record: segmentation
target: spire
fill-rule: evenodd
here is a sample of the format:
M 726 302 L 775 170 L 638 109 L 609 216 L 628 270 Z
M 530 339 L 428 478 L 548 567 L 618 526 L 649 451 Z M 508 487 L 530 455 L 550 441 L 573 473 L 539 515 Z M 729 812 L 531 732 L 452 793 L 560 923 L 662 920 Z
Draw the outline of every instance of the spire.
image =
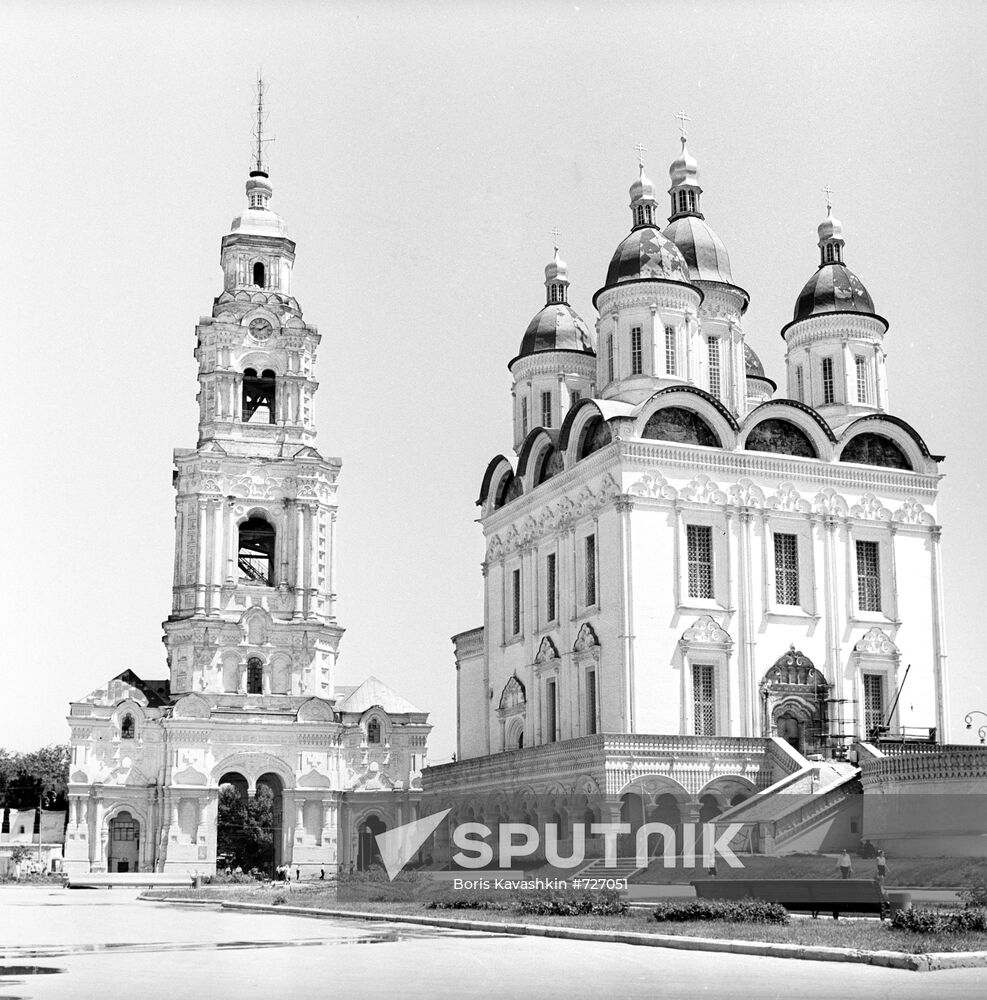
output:
M 844 241 L 842 237 L 842 223 L 832 215 L 832 201 L 833 189 L 827 184 L 822 190 L 826 197 L 827 215 L 826 219 L 819 225 L 817 230 L 821 255 L 820 260 L 820 267 L 830 263 L 842 264 Z
M 554 259 L 545 267 L 546 305 L 567 304 L 567 290 L 569 282 L 567 275 L 567 265 L 559 256 L 559 231 L 556 227 L 552 232 L 554 251 Z
M 671 164 L 669 170 L 671 185 L 669 189 L 671 212 L 669 221 L 685 215 L 691 215 L 703 218 L 701 211 L 700 197 L 702 190 L 698 182 L 698 165 L 687 149 L 687 132 L 686 123 L 691 120 L 684 111 L 680 111 L 674 117 L 679 120 L 681 149 L 679 155 Z
M 266 120 L 264 104 L 265 85 L 260 68 L 257 77 L 256 90 L 257 96 L 255 125 L 253 129 L 254 145 L 253 167 L 249 176 L 259 176 L 268 177 L 268 172 L 264 162 L 264 143 L 273 141 L 273 137 L 264 137 L 264 127 Z
M 647 149 L 639 142 L 634 148 L 638 155 L 639 177 L 632 184 L 629 191 L 632 216 L 632 229 L 644 226 L 655 226 L 657 207 L 654 184 L 645 174 L 643 155 Z

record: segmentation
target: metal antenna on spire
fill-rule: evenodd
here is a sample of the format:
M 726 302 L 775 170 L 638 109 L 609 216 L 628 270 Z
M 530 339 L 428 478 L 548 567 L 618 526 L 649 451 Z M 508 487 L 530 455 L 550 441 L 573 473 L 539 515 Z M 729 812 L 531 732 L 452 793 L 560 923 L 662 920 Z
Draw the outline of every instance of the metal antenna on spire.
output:
M 554 250 L 558 253 L 559 247 L 559 241 L 560 231 L 556 226 L 551 232 L 553 239 Z
M 673 116 L 679 121 L 680 132 L 682 141 L 683 140 L 687 139 L 687 123 L 691 121 L 691 119 L 684 110 L 681 110 Z
M 273 136 L 264 137 L 264 126 L 266 119 L 264 107 L 265 86 L 261 70 L 258 70 L 257 83 L 257 99 L 256 120 L 253 132 L 255 144 L 253 172 L 265 174 L 267 173 L 264 163 L 263 154 L 263 144 L 275 141 Z
M 834 192 L 832 188 L 827 184 L 822 190 L 826 197 L 827 213 L 831 215 L 832 205 L 832 195 Z
M 638 153 L 639 167 L 643 169 L 644 165 L 643 160 L 643 155 L 646 151 L 646 147 L 639 142 L 634 148 L 637 153 Z

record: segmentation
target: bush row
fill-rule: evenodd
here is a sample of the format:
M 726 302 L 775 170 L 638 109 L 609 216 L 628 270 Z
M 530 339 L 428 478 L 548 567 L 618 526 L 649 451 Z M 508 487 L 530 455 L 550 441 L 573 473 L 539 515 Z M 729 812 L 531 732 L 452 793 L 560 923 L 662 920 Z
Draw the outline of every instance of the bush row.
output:
M 431 900 L 425 906 L 430 909 L 473 909 L 511 911 L 523 915 L 539 915 L 560 916 L 583 915 L 609 916 L 626 914 L 629 904 L 617 891 L 607 889 L 595 892 L 587 890 L 563 890 L 559 889 L 542 892 L 526 892 L 515 894 L 473 891 L 442 895 Z
M 708 921 L 719 920 L 736 923 L 771 924 L 785 924 L 789 922 L 789 914 L 781 904 L 755 899 L 745 899 L 736 901 L 709 899 L 685 899 L 658 902 L 653 911 L 653 918 L 658 922 Z
M 892 917 L 891 924 L 892 928 L 919 933 L 948 934 L 958 934 L 970 932 L 987 932 L 987 910 L 972 908 L 960 911 L 942 912 L 934 910 L 913 908 L 906 910 L 897 910 Z

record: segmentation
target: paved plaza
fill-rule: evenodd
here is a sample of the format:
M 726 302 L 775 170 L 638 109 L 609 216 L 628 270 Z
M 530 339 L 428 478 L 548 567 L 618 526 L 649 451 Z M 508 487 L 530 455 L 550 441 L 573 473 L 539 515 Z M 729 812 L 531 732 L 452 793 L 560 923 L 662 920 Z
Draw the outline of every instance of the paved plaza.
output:
M 182 907 L 139 901 L 134 890 L 84 891 L 3 887 L 0 891 L 0 999 L 92 998 L 125 992 L 154 999 L 283 997 L 298 1000 L 345 996 L 397 998 L 524 997 L 553 998 L 639 998 L 700 996 L 757 1000 L 799 994 L 800 1000 L 874 998 L 983 997 L 987 991 L 987 968 L 923 974 L 851 964 L 821 963 L 455 931 L 381 923 L 236 912 L 201 906 Z

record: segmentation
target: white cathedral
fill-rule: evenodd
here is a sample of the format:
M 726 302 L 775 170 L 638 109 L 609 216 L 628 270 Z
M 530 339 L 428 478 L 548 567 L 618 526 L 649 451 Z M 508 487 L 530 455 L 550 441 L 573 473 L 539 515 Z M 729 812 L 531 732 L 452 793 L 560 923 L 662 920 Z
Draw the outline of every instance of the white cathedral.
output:
M 172 612 L 163 624 L 169 677 L 151 681 L 128 669 L 70 707 L 71 761 L 64 867 L 67 872 L 119 872 L 212 873 L 217 863 L 217 818 L 220 787 L 230 784 L 248 798 L 265 785 L 275 797 L 270 866 L 286 863 L 308 875 L 367 867 L 375 857 L 374 835 L 416 817 L 430 726 L 426 714 L 373 677 L 353 689 L 336 683 L 336 659 L 343 630 L 335 619 L 335 535 L 340 459 L 324 457 L 314 446 L 315 361 L 320 335 L 304 318 L 290 287 L 296 248 L 281 217 L 268 206 L 273 193 L 258 145 L 257 159 L 246 185 L 248 203 L 220 244 L 224 289 L 197 327 L 199 434 L 196 448 L 175 450 L 176 532 Z
M 835 816 L 851 794 L 858 759 L 889 737 L 933 747 L 948 739 L 947 683 L 937 499 L 940 461 L 913 427 L 890 413 L 885 350 L 888 325 L 846 260 L 842 226 L 830 212 L 818 228 L 818 265 L 796 298 L 793 319 L 780 330 L 787 349 L 783 392 L 768 378 L 743 333 L 749 295 L 734 280 L 728 253 L 704 216 L 697 166 L 683 135 L 681 151 L 670 167 L 668 226 L 660 230 L 658 193 L 642 167 L 630 190 L 630 231 L 618 245 L 595 297 L 595 332 L 568 305 L 569 274 L 558 253 L 545 270 L 546 302 L 529 324 L 511 363 L 515 462 L 500 454 L 485 469 L 478 502 L 485 543 L 483 626 L 455 636 L 459 761 L 427 770 L 424 785 L 435 810 L 446 804 L 457 817 L 566 822 L 581 817 L 676 823 L 719 815 L 739 821 L 764 819 L 754 808 L 767 789 L 830 791 L 817 808 Z M 828 836 L 809 815 L 770 827 L 775 846 L 819 848 Z M 842 837 L 860 836 L 859 811 L 842 819 Z M 909 665 L 905 698 L 896 698 Z

